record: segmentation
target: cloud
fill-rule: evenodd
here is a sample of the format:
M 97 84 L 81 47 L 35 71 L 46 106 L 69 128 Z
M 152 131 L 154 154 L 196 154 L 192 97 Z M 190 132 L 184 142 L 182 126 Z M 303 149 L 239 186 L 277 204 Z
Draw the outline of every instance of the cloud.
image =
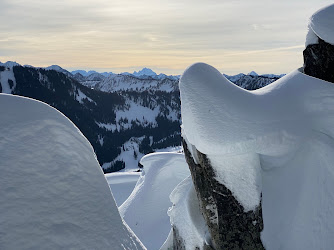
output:
M 300 44 L 304 43 L 307 26 L 307 19 L 314 11 L 331 2 L 322 0 L 274 1 L 258 0 L 254 1 L 198 0 L 141 0 L 59 0 L 55 1 L 35 0 L 2 0 L 0 10 L 0 55 L 24 63 L 41 65 L 59 64 L 70 67 L 115 68 L 149 66 L 160 68 L 171 68 L 180 73 L 189 64 L 198 60 L 205 60 L 218 64 L 227 58 L 232 61 L 229 69 L 247 72 L 253 70 L 254 65 L 261 65 L 270 72 L 282 72 L 289 64 L 292 70 L 296 66 L 290 58 L 284 59 L 288 62 L 281 65 L 276 64 L 275 58 L 286 56 L 293 56 L 296 51 L 301 52 Z M 264 52 L 268 54 L 265 58 L 258 55 Z M 238 59 L 243 60 L 239 65 L 234 61 Z

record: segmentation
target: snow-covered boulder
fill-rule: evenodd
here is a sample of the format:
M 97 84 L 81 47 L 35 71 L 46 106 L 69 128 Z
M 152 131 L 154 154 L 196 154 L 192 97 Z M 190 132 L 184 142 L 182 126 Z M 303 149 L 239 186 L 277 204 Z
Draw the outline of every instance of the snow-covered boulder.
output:
M 143 249 L 144 247 L 123 221 L 120 216 L 109 187 L 90 144 L 73 123 L 57 110 L 41 102 L 26 98 L 10 95 L 0 94 L 0 160 L 0 215 L 0 249 Z
M 304 73 L 308 75 L 328 81 L 332 82 L 334 83 L 334 18 L 334 3 L 328 6 L 321 9 L 311 16 L 309 24 L 309 29 L 306 40 L 306 47 L 303 53 L 304 57 Z
M 309 23 L 309 27 L 318 37 L 326 42 L 331 44 L 334 45 L 334 4 L 330 4 L 330 5 L 324 7 L 314 13 L 311 17 Z
M 217 70 L 207 64 L 197 63 L 188 68 L 181 78 L 180 83 L 183 131 L 191 157 L 197 165 L 202 161 L 196 151 L 205 155 L 214 172 L 214 180 L 225 186 L 233 195 L 242 208 L 240 215 L 257 209 L 261 204 L 261 192 L 262 198 L 263 230 L 260 237 L 266 249 L 331 249 L 334 244 L 334 196 L 332 190 L 334 190 L 333 156 L 334 146 L 334 84 L 304 74 L 298 70 L 294 71 L 266 87 L 253 91 L 246 91 L 232 84 Z M 223 246 L 215 244 L 221 240 L 230 240 L 223 235 L 227 232 L 220 232 L 218 240 L 214 239 L 215 233 L 211 231 L 213 244 L 217 249 Z M 219 207 L 219 201 L 214 199 L 213 204 L 217 204 L 218 223 L 219 225 L 226 215 Z M 220 193 L 213 189 L 213 193 Z
M 169 196 L 175 187 L 183 180 L 190 175 L 190 173 L 183 154 L 177 153 L 168 152 L 164 153 L 155 153 L 149 154 L 143 157 L 140 162 L 143 166 L 143 171 L 133 191 L 129 197 L 120 207 L 120 214 L 143 243 L 149 249 L 159 249 L 167 238 L 171 228 L 170 220 L 167 214 L 168 209 L 172 204 L 170 201 Z

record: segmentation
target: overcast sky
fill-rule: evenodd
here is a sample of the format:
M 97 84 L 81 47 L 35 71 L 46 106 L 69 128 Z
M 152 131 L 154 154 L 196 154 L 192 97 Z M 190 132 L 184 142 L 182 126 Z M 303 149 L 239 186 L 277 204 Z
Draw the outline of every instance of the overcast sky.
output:
M 154 69 L 157 73 L 180 74 L 193 62 L 207 62 L 226 74 L 247 73 L 253 70 L 259 73 L 287 73 L 301 66 L 303 62 L 302 56 L 307 28 L 308 18 L 318 9 L 333 2 L 325 0 L 259 0 L 253 1 L 229 0 L 118 0 L 0 0 L 0 61 L 4 62 L 9 60 L 40 67 L 56 64 L 69 70 L 78 69 L 94 69 L 98 71 L 129 72 L 146 67 Z

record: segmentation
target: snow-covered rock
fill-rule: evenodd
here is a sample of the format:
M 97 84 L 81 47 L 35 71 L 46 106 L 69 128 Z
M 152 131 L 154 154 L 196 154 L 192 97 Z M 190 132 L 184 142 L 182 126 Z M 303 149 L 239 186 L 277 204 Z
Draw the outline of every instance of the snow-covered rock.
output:
M 316 12 L 311 16 L 309 24 L 309 28 L 320 38 L 326 42 L 331 44 L 334 45 L 334 4 L 332 4 L 322 8 Z
M 120 213 L 124 219 L 148 249 L 159 249 L 166 239 L 170 231 L 171 227 L 169 218 L 167 214 L 168 209 L 172 204 L 170 201 L 169 196 L 175 187 L 190 174 L 183 154 L 170 152 L 168 153 L 157 153 L 149 154 L 143 157 L 140 162 L 144 166 L 143 171 L 133 191 L 129 197 L 120 207 Z
M 266 87 L 253 91 L 246 91 L 232 84 L 214 68 L 201 62 L 193 65 L 186 70 L 180 81 L 182 120 L 184 138 L 200 152 L 206 155 L 216 174 L 216 180 L 229 188 L 245 211 L 251 211 L 259 205 L 262 191 L 262 208 L 264 228 L 261 237 L 265 249 L 331 249 L 334 244 L 334 196 L 330 190 L 334 189 L 333 158 L 334 142 L 334 84 L 304 74 L 296 70 Z M 244 163 L 239 161 L 244 157 Z M 196 162 L 196 154 L 193 157 Z
M 334 3 L 317 11 L 310 19 L 309 26 L 309 30 L 306 39 L 306 47 L 303 53 L 304 57 L 304 73 L 314 77 L 329 81 L 334 83 L 334 74 L 333 70 L 334 60 L 334 30 L 333 26 L 334 22 Z
M 0 180 L 1 185 L 0 192 L 0 249 L 143 249 L 144 247 L 123 221 L 120 216 L 108 184 L 98 163 L 92 147 L 87 140 L 73 123 L 57 110 L 39 101 L 11 95 L 0 94 L 0 111 L 1 115 L 0 124 L 1 135 L 0 146 L 0 167 L 1 171 Z

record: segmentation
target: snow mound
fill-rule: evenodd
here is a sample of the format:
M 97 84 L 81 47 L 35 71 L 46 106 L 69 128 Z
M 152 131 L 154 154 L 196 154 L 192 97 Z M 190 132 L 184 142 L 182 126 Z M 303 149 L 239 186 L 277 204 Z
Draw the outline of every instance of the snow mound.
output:
M 159 249 L 166 239 L 170 231 L 171 227 L 169 218 L 167 214 L 168 208 L 172 205 L 169 198 L 170 194 L 176 186 L 190 174 L 188 167 L 183 154 L 173 153 L 153 153 L 143 157 L 140 162 L 144 166 L 143 171 L 131 195 L 120 207 L 120 212 L 123 218 L 148 249 Z
M 334 45 L 334 4 L 331 4 L 319 10 L 312 15 L 309 22 L 309 26 L 317 36 L 326 42 L 331 44 Z
M 0 225 L 0 249 L 143 249 L 142 244 L 123 222 L 119 214 L 109 187 L 95 156 L 93 149 L 87 140 L 69 119 L 55 109 L 41 102 L 26 98 L 10 95 L 0 94 L 0 111 L 1 115 L 0 126 L 1 131 L 0 150 L 0 167 L 1 171 L 0 180 L 1 185 L 0 194 Z
M 261 192 L 264 229 L 262 233 L 262 240 L 266 249 L 330 249 L 334 244 L 334 196 L 332 191 L 334 187 L 333 155 L 334 147 L 334 84 L 304 74 L 297 70 L 269 85 L 254 91 L 246 91 L 234 85 L 214 68 L 203 63 L 198 63 L 189 67 L 181 78 L 180 83 L 183 135 L 188 144 L 192 145 L 201 152 L 207 155 L 216 173 L 217 180 L 229 188 L 246 211 L 251 210 L 259 204 Z

